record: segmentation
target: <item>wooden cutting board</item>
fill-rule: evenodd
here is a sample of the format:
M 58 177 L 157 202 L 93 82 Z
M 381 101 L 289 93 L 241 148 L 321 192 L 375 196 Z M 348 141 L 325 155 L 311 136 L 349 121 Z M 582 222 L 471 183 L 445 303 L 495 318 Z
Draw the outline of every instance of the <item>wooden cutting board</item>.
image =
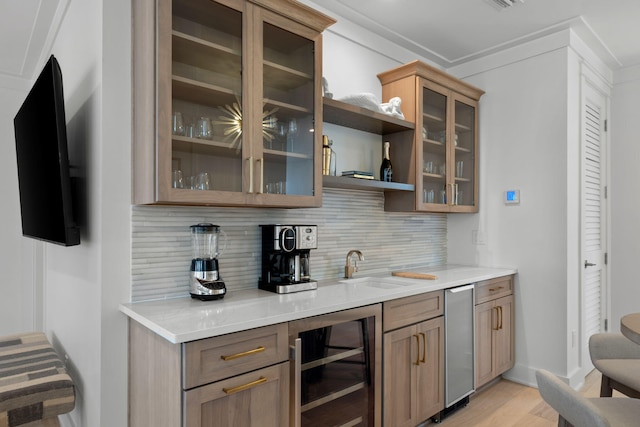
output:
M 392 274 L 394 276 L 409 278 L 418 279 L 432 280 L 436 280 L 437 276 L 430 274 L 425 273 L 409 272 L 394 271 Z

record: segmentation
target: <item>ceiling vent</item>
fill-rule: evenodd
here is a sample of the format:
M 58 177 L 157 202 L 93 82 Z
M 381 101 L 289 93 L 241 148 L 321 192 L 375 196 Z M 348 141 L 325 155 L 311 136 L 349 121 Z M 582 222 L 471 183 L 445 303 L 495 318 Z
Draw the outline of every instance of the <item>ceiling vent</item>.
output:
M 493 5 L 499 9 L 506 9 L 511 7 L 518 3 L 524 3 L 524 0 L 487 0 L 489 3 Z

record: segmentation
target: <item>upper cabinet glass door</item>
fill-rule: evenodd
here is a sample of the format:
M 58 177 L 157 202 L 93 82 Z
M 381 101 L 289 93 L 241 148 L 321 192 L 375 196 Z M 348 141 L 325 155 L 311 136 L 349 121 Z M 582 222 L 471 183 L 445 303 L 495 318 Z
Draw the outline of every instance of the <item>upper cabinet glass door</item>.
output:
M 171 175 L 172 198 L 207 197 L 202 194 L 190 196 L 186 193 L 194 191 L 215 191 L 239 193 L 243 191 L 243 135 L 242 130 L 243 92 L 242 70 L 243 58 L 243 17 L 240 11 L 210 1 L 188 0 L 175 0 L 173 4 L 173 11 L 171 42 L 171 120 L 168 124 L 171 137 L 171 167 L 164 172 Z
M 314 41 L 291 31 L 276 26 L 268 22 L 263 22 L 263 55 L 262 70 L 263 74 L 262 125 L 262 157 L 264 164 L 262 175 L 263 192 L 267 194 L 275 194 L 301 196 L 313 196 L 315 191 L 315 152 L 314 111 L 316 86 Z
M 424 87 L 422 97 L 422 144 L 423 150 L 422 157 L 423 161 L 422 170 L 422 189 L 423 203 L 441 205 L 447 205 L 447 176 L 448 152 L 447 148 L 448 132 L 448 97 L 443 93 L 430 88 Z
M 476 108 L 468 103 L 455 99 L 455 131 L 453 148 L 454 156 L 454 184 L 452 190 L 454 201 L 456 206 L 474 206 L 476 203 L 476 144 Z

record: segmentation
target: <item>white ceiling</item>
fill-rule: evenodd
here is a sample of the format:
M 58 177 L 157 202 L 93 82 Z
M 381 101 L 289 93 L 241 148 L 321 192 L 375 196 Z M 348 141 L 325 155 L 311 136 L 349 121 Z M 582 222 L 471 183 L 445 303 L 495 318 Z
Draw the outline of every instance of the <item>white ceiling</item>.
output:
M 571 26 L 603 59 L 613 69 L 640 64 L 640 0 L 524 0 L 507 9 L 499 9 L 489 0 L 309 0 L 327 11 L 329 15 L 334 12 L 446 68 L 460 64 L 480 56 Z
M 570 26 L 576 29 L 585 40 L 596 45 L 596 50 L 613 69 L 640 64 L 640 0 L 526 0 L 508 9 L 500 10 L 490 4 L 490 0 L 310 0 L 327 11 L 340 15 L 413 51 L 418 55 L 429 59 L 447 68 L 506 47 Z M 43 62 L 63 11 L 71 0 L 0 0 L 0 77 L 31 80 Z
M 69 0 L 0 0 L 0 62 L 0 77 L 7 79 L 25 79 L 29 82 L 44 63 L 43 57 L 47 54 L 56 26 L 54 22 L 59 19 L 60 13 Z

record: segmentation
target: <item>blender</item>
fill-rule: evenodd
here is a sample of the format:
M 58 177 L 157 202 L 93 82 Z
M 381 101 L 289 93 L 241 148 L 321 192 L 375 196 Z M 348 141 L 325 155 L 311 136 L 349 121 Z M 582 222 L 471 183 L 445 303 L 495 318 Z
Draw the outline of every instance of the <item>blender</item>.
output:
M 226 236 L 219 226 L 207 223 L 202 223 L 190 226 L 191 231 L 193 254 L 193 258 L 191 262 L 190 281 L 190 293 L 192 298 L 203 300 L 214 300 L 223 298 L 226 293 L 226 287 L 220 276 L 219 272 L 218 257 L 221 252 L 218 251 L 218 239 L 220 234 L 224 235 L 226 245 Z

